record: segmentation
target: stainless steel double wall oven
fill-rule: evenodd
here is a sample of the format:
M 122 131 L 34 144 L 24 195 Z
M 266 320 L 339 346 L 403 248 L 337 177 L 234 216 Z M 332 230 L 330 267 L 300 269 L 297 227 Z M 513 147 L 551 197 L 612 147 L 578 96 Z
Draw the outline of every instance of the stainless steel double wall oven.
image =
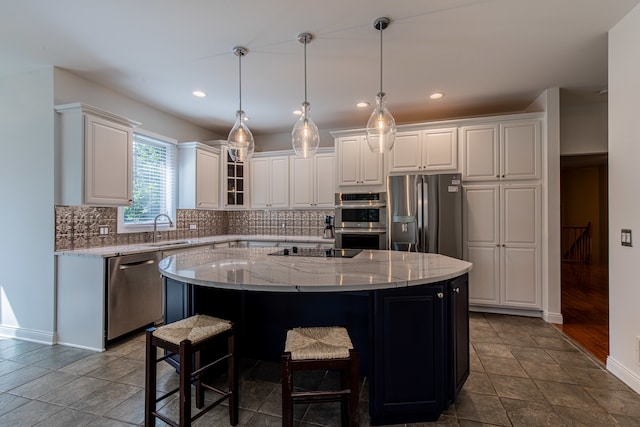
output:
M 366 192 L 368 193 L 335 193 L 335 248 L 363 249 L 387 249 L 387 230 L 386 193 Z

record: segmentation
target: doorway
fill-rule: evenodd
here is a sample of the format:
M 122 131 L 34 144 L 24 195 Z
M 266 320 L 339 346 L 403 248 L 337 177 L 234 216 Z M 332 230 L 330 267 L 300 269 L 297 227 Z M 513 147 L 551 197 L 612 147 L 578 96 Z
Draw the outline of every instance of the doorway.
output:
M 593 155 L 561 156 L 561 213 L 562 235 L 562 269 L 561 273 L 562 299 L 561 309 L 564 323 L 558 327 L 568 336 L 605 364 L 609 351 L 608 245 L 608 166 L 606 153 Z

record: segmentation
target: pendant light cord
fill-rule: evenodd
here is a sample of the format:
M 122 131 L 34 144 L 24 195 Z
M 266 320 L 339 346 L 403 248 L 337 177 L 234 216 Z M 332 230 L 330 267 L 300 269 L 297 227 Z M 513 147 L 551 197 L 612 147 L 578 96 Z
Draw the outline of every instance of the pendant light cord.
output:
M 304 92 L 305 94 L 304 98 L 304 102 L 307 103 L 307 48 L 308 38 L 309 37 L 305 36 L 304 43 Z
M 242 82 L 241 63 L 241 59 L 243 55 L 241 52 L 238 56 L 239 60 L 239 110 L 242 111 Z
M 383 93 L 383 28 L 381 23 L 380 30 L 380 93 Z

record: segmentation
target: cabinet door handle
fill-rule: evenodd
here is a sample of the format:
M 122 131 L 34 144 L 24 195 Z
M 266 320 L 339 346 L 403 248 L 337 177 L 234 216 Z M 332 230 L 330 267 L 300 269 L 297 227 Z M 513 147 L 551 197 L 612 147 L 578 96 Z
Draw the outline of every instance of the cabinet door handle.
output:
M 439 299 L 443 299 L 444 298 L 444 294 L 442 292 L 438 292 L 437 295 L 437 296 Z
M 117 267 L 121 270 L 124 270 L 135 267 L 153 264 L 156 262 L 152 259 L 150 260 L 145 260 L 126 264 L 122 264 Z
M 460 292 L 460 288 L 458 287 L 459 288 L 454 288 L 453 291 L 454 292 L 459 294 Z

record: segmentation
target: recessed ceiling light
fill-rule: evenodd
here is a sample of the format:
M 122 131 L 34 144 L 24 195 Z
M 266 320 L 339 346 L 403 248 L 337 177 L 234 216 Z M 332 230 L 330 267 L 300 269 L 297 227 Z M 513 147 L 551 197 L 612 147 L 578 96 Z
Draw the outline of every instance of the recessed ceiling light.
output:
M 295 110 L 294 109 L 293 114 L 298 116 L 302 114 L 302 111 L 300 110 Z
M 197 97 L 206 97 L 206 93 L 202 91 L 198 90 L 196 90 L 192 92 L 193 95 Z
M 446 95 L 442 92 L 435 92 L 429 95 L 430 99 L 434 99 L 434 100 L 443 98 Z
M 355 105 L 359 108 L 364 108 L 369 107 L 370 103 L 368 102 L 359 102 Z

